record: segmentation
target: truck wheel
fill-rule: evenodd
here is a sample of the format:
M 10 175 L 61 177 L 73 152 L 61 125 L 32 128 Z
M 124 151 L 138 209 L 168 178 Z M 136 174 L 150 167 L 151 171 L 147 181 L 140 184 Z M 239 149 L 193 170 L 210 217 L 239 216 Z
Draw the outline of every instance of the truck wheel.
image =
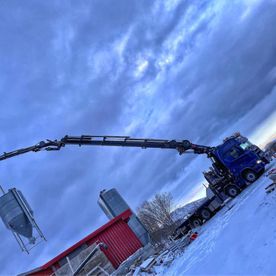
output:
M 243 176 L 245 180 L 251 183 L 252 183 L 257 180 L 258 176 L 257 173 L 251 170 L 247 170 L 243 172 Z
M 192 224 L 193 228 L 195 228 L 201 225 L 201 223 L 200 219 L 193 219 Z
M 206 208 L 202 209 L 204 210 L 201 210 L 200 214 L 203 219 L 207 220 L 211 218 L 212 214 L 210 210 Z
M 240 189 L 235 185 L 228 185 L 225 189 L 226 196 L 227 194 L 228 196 L 233 198 L 237 196 L 240 192 Z

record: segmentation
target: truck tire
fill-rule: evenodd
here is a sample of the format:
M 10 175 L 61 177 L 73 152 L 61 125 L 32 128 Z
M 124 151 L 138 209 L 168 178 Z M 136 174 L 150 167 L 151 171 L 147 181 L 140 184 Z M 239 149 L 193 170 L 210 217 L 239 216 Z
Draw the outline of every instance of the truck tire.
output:
M 225 192 L 227 196 L 228 194 L 228 196 L 233 198 L 235 197 L 240 193 L 240 189 L 235 185 L 228 185 L 227 187 L 226 185 Z
M 242 174 L 244 179 L 250 183 L 252 183 L 257 180 L 258 176 L 257 173 L 252 170 L 245 170 Z
M 205 208 L 203 209 L 202 209 L 200 213 L 201 217 L 205 220 L 209 220 L 211 218 L 212 214 L 212 213 L 209 209 Z
M 196 218 L 194 219 L 193 219 L 191 223 L 193 227 L 194 228 L 195 228 L 201 225 L 201 220 L 197 218 Z

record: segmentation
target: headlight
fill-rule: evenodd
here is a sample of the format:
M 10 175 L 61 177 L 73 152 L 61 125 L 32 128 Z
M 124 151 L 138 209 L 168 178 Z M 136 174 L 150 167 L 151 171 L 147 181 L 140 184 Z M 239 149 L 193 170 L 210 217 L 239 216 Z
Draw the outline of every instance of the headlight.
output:
M 256 163 L 258 164 L 262 163 L 262 160 L 257 160 Z

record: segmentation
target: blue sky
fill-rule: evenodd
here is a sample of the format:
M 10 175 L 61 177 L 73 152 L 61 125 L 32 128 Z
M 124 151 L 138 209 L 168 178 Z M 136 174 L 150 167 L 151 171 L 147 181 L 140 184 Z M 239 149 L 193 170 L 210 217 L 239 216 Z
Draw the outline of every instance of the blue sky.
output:
M 53 139 L 69 134 L 114 135 L 171 139 L 189 139 L 195 143 L 215 145 L 225 136 L 239 130 L 260 144 L 275 135 L 276 77 L 276 1 L 202 1 L 166 0 L 162 1 L 134 0 L 55 1 L 6 1 L 0 4 L 0 83 L 1 105 L 0 113 L 1 151 L 7 151 L 34 144 L 46 138 Z M 205 157 L 180 156 L 174 151 L 110 148 L 68 147 L 59 152 L 45 152 L 25 155 L 2 162 L 0 168 L 0 183 L 7 189 L 15 186 L 23 192 L 33 208 L 38 222 L 49 241 L 34 249 L 30 256 L 21 253 L 11 234 L 1 225 L 0 265 L 3 274 L 15 274 L 41 265 L 107 221 L 96 202 L 100 190 L 116 187 L 133 209 L 159 191 L 170 191 L 177 202 L 186 202 L 198 195 L 203 180 L 201 172 L 209 166 Z

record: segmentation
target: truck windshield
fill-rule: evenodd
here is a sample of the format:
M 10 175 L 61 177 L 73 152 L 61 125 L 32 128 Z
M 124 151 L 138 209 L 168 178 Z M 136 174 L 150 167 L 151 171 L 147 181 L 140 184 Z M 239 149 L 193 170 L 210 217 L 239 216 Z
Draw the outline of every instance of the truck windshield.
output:
M 240 143 L 240 147 L 244 150 L 248 149 L 253 146 L 252 145 L 249 141 L 247 141 L 245 142 L 241 144 Z

